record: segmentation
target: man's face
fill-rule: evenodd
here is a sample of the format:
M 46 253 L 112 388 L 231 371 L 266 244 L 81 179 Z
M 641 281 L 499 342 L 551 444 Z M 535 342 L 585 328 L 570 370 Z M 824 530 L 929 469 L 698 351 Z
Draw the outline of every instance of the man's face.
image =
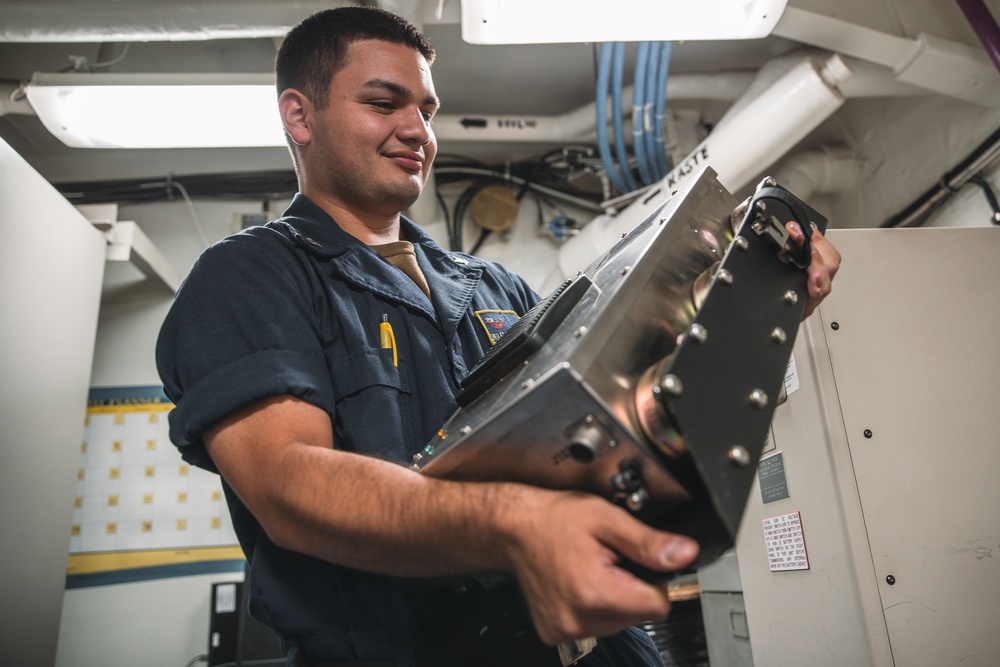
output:
M 418 51 L 407 46 L 376 40 L 363 40 L 352 43 L 348 48 L 346 66 L 334 75 L 326 107 L 317 112 L 308 153 L 309 180 L 338 203 L 358 215 L 397 214 L 416 201 L 428 176 L 438 146 L 429 122 L 439 107 L 428 63 Z

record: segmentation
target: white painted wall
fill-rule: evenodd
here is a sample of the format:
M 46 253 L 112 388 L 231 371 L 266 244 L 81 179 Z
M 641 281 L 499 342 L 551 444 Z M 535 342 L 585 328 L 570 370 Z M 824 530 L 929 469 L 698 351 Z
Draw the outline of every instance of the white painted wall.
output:
M 60 667 L 110 667 L 140 665 L 147 667 L 180 667 L 208 651 L 211 583 L 242 580 L 242 573 L 193 576 L 68 590 L 65 595 L 55 666 Z M 130 264 L 108 264 L 104 270 L 105 286 L 101 302 L 90 387 L 104 387 L 160 385 L 154 355 L 157 334 L 174 296 L 163 284 L 148 280 Z M 125 206 L 119 208 L 119 220 L 136 220 L 179 272 L 185 275 L 204 247 L 190 210 L 182 199 L 175 202 Z M 258 212 L 261 206 L 253 202 L 196 202 L 193 208 L 210 243 L 234 231 L 234 214 Z
M 6 143 L 0 140 L 0 350 L 0 592 L 0 663 L 7 665 L 50 665 L 54 661 L 65 578 L 76 473 L 78 469 L 106 243 L 102 235 Z
M 211 585 L 216 582 L 242 581 L 242 573 L 193 576 L 79 589 L 66 591 L 63 607 L 62 627 L 58 642 L 57 667 L 182 667 L 208 651 Z

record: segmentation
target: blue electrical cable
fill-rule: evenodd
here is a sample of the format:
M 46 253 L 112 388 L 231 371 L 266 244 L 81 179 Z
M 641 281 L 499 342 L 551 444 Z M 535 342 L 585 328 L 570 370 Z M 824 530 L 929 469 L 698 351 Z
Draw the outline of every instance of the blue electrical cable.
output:
M 652 182 L 661 179 L 665 174 L 660 173 L 660 167 L 656 155 L 655 140 L 654 136 L 655 132 L 653 120 L 654 110 L 657 92 L 657 70 L 660 54 L 660 42 L 650 42 L 646 71 L 645 96 L 643 109 L 644 139 L 644 150 L 647 162 L 647 168 L 650 173 Z
M 614 163 L 611 154 L 607 129 L 607 109 L 612 51 L 613 45 L 609 43 L 603 43 L 600 48 L 595 102 L 596 120 L 596 127 L 599 153 L 609 178 L 616 189 L 621 193 L 628 192 Z
M 655 139 L 655 156 L 664 177 L 669 171 L 669 166 L 666 157 L 664 135 L 665 106 L 668 77 L 672 46 L 671 42 L 667 41 L 662 43 L 660 51 L 659 62 L 657 70 L 658 76 L 655 112 L 654 117 Z
M 652 180 L 646 161 L 643 132 L 644 128 L 642 117 L 643 105 L 645 100 L 644 95 L 645 74 L 648 55 L 649 42 L 639 42 L 638 46 L 633 87 L 632 118 L 633 150 L 637 161 L 641 179 L 644 185 L 650 184 Z
M 612 72 L 612 99 L 614 138 L 617 160 L 622 172 L 627 188 L 627 192 L 631 192 L 637 189 L 637 185 L 632 175 L 629 163 L 624 133 L 622 109 L 622 98 L 623 74 L 625 55 L 625 42 L 616 42 L 614 46 Z

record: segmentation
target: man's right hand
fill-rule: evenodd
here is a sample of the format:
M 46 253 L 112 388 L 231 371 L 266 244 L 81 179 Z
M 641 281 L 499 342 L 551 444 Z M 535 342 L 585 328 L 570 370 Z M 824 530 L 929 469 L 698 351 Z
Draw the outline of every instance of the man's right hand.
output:
M 542 641 L 550 645 L 590 636 L 606 636 L 639 622 L 664 618 L 669 613 L 670 605 L 665 588 L 652 585 L 619 566 L 626 559 L 651 570 L 667 572 L 683 569 L 693 563 L 699 550 L 696 542 L 688 538 L 655 530 L 628 514 L 625 510 L 591 494 L 526 489 L 526 502 L 511 518 L 516 539 L 510 550 L 511 565 L 527 602 L 537 631 Z

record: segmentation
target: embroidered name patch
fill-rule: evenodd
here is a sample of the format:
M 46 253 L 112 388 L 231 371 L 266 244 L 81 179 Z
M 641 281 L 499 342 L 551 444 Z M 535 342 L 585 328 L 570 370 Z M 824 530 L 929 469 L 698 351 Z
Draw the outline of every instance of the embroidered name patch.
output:
M 516 312 L 508 310 L 480 310 L 474 312 L 479 321 L 486 333 L 491 345 L 495 345 L 504 334 L 519 320 L 519 316 Z

